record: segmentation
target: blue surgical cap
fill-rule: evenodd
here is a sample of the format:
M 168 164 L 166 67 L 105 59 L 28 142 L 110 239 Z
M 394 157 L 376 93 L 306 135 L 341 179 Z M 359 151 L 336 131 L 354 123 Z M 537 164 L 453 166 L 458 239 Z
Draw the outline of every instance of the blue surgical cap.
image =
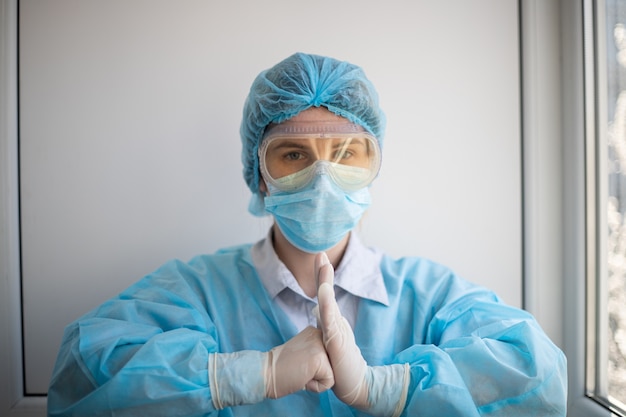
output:
M 301 53 L 296 53 L 258 75 L 252 85 L 244 106 L 240 135 L 242 140 L 242 160 L 244 168 L 244 177 L 252 193 L 259 194 L 259 171 L 258 150 L 265 128 L 271 123 L 280 123 L 311 107 L 324 107 L 334 113 L 362 126 L 376 137 L 382 147 L 386 119 L 379 105 L 378 95 L 373 85 L 360 67 L 328 57 Z

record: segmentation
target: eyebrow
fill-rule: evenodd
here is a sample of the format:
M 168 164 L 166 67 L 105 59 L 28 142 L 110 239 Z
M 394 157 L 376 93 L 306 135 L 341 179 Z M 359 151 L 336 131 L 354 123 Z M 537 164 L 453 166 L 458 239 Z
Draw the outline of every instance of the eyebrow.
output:
M 294 148 L 301 149 L 310 148 L 310 146 L 302 144 L 302 141 L 295 139 L 297 140 L 282 140 L 277 144 L 268 148 L 268 150 L 272 150 L 272 151 L 284 148 Z
M 335 148 L 346 146 L 346 142 L 347 142 L 347 146 L 358 145 L 363 146 L 367 146 L 368 143 L 366 139 L 360 138 L 350 138 L 349 140 L 347 139 L 342 142 L 337 143 L 334 147 Z
M 302 139 L 281 139 L 280 142 L 268 147 L 268 151 L 274 151 L 287 148 L 288 149 L 310 149 L 314 147 L 308 139 L 304 144 Z M 368 141 L 362 138 L 350 138 L 333 144 L 333 149 L 339 149 L 345 147 L 349 147 L 354 145 L 368 148 Z M 336 140 L 331 138 L 325 139 L 320 138 L 319 140 Z M 314 138 L 311 140 L 318 140 Z

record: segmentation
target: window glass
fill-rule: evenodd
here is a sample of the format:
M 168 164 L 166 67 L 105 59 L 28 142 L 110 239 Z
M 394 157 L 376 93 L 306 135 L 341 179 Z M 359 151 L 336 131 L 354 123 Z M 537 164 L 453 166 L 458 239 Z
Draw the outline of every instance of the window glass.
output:
M 606 142 L 608 149 L 599 155 L 608 155 L 608 164 L 605 172 L 608 174 L 608 194 L 606 204 L 607 237 L 606 244 L 606 288 L 608 292 L 607 312 L 597 314 L 608 314 L 608 340 L 605 349 L 608 349 L 607 387 L 610 400 L 622 407 L 626 402 L 626 220 L 626 0 L 607 0 L 605 13 L 606 25 L 606 49 L 607 111 Z

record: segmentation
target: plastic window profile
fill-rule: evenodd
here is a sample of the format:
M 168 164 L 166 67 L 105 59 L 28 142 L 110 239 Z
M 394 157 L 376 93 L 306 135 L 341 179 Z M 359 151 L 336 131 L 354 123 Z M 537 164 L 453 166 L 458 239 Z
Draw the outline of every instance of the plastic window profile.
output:
M 626 406 L 609 395 L 608 376 L 608 330 L 609 326 L 607 309 L 608 297 L 607 223 L 608 171 L 608 140 L 607 43 L 606 0 L 585 0 L 583 8 L 585 119 L 585 217 L 586 238 L 585 247 L 586 267 L 585 271 L 586 299 L 586 330 L 585 385 L 586 395 L 604 407 L 614 415 L 626 417 Z

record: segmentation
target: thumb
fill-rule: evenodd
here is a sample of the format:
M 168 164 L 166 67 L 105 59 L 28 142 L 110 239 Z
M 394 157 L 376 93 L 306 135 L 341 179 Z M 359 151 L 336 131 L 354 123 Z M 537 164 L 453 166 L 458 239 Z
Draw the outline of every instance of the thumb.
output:
M 336 321 L 340 313 L 335 299 L 334 284 L 334 271 L 326 254 L 323 252 L 317 255 L 315 259 L 315 271 L 318 287 L 318 325 L 322 330 L 324 334 L 324 340 L 327 340 L 329 331 Z
M 343 319 L 335 298 L 335 293 L 332 284 L 323 278 L 318 289 L 319 325 L 322 331 L 324 343 L 327 349 L 330 348 L 334 350 L 334 348 L 343 345 L 342 329 Z M 320 276 L 325 278 L 330 269 L 331 279 L 332 283 L 332 267 L 326 268 L 320 272 Z
M 325 252 L 321 252 L 315 258 L 315 274 L 317 282 L 318 292 L 318 307 L 320 316 L 325 315 L 327 319 L 333 310 L 333 304 L 336 304 L 335 300 L 334 285 L 334 270 Z
M 318 289 L 321 284 L 325 282 L 329 284 L 332 288 L 334 284 L 334 270 L 330 262 L 326 253 L 323 252 L 316 255 L 315 260 L 315 273 Z
M 320 253 L 316 258 L 316 262 L 318 282 L 318 310 L 319 315 L 318 326 L 322 331 L 324 344 L 331 358 L 331 362 L 344 348 L 346 341 L 345 335 L 352 332 L 348 330 L 350 326 L 342 315 L 338 305 L 336 301 L 334 287 L 334 270 L 325 253 Z

